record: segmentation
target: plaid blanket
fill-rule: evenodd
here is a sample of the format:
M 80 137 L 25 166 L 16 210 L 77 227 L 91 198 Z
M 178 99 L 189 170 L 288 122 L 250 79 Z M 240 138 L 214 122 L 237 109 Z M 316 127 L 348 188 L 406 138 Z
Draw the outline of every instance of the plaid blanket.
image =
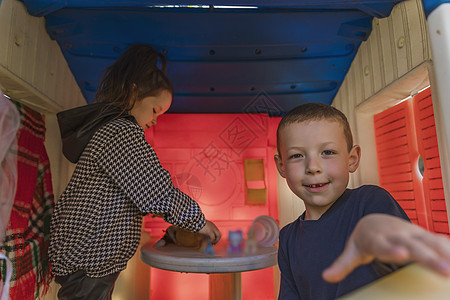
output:
M 54 206 L 49 160 L 43 143 L 45 135 L 45 123 L 43 118 L 40 114 L 21 104 L 13 101 L 20 113 L 21 123 L 17 133 L 18 141 L 17 160 L 18 178 L 16 194 L 9 222 L 6 229 L 6 234 L 1 247 L 1 252 L 13 263 L 13 272 L 10 284 L 10 298 L 23 300 L 40 298 L 47 290 L 51 279 L 48 255 L 48 248 L 50 236 L 50 221 Z M 1 277 L 5 279 L 6 271 L 6 263 L 2 260 L 0 264 Z

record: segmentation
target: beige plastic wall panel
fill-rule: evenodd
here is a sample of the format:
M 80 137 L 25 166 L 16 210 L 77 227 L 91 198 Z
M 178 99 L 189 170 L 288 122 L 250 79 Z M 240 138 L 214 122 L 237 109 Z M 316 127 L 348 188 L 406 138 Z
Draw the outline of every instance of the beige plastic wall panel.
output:
M 370 69 L 365 69 L 365 73 L 369 72 L 370 77 L 372 86 L 372 93 L 379 90 L 383 87 L 385 83 L 384 74 L 382 71 L 383 60 L 381 48 L 380 33 L 378 26 L 379 22 L 376 18 L 373 23 L 373 26 L 377 28 L 374 32 L 375 38 L 369 40 L 367 44 L 370 51 L 370 56 L 368 57 L 370 64 Z
M 362 81 L 360 80 L 363 78 L 362 63 L 362 58 L 360 54 L 359 56 L 359 51 L 353 62 L 350 71 L 352 68 L 354 69 L 352 73 L 353 77 L 354 75 L 353 85 L 351 88 L 355 89 L 355 96 L 357 101 L 359 102 L 359 99 L 364 99 L 364 85 Z M 352 101 L 349 99 L 345 101 Z
M 361 57 L 361 68 L 363 88 L 364 93 L 363 96 L 365 98 L 369 97 L 374 94 L 373 72 L 373 68 L 372 66 L 370 42 L 362 44 L 358 52 Z
M 304 202 L 291 191 L 287 184 L 286 180 L 277 173 L 278 198 L 279 212 L 279 216 L 280 228 L 296 220 L 305 210 Z
M 10 39 L 9 37 L 10 33 L 10 26 L 6 26 L 12 22 L 12 17 L 11 12 L 13 3 L 10 1 L 5 0 L 0 2 L 0 49 L 3 49 L 7 47 L 7 41 L 11 40 Z M 8 52 L 3 50 L 0 50 L 0 64 L 4 65 L 6 61 L 6 56 Z
M 382 87 L 386 85 L 386 83 L 391 82 L 397 77 L 397 68 L 395 64 L 394 56 L 392 55 L 395 44 L 392 34 L 388 34 L 392 31 L 392 19 L 388 18 L 377 20 L 378 26 L 373 27 L 374 32 L 372 32 L 370 38 L 378 38 L 381 46 L 381 53 L 379 62 L 382 69 L 384 81 L 380 82 Z
M 121 271 L 115 283 L 112 299 L 118 300 L 139 299 L 146 299 L 151 300 L 149 283 L 150 283 L 151 271 L 153 269 L 141 261 L 140 256 L 140 251 L 138 250 L 128 262 L 125 270 Z M 155 243 L 157 240 L 151 240 L 150 236 L 148 232 L 142 232 L 139 248 L 148 242 Z M 51 299 L 43 299 L 47 300 Z
M 50 284 L 50 287 L 47 293 L 44 297 L 41 297 L 42 300 L 58 300 L 57 295 L 57 293 L 59 289 L 59 284 L 55 283 L 54 279 Z
M 394 44 L 393 50 L 394 62 L 397 67 L 397 77 L 406 74 L 411 67 L 412 64 L 411 57 L 409 31 L 404 5 L 399 5 L 394 7 L 391 14 L 392 24 L 392 32 Z
M 70 163 L 62 154 L 62 144 L 60 135 L 59 128 L 57 121 L 56 114 L 52 113 L 45 113 L 46 134 L 45 143 L 46 150 L 49 157 L 52 177 L 53 192 L 55 196 L 55 201 L 57 201 L 62 192 L 69 181 L 75 167 L 75 164 Z
M 428 32 L 425 15 L 421 13 L 422 7 L 421 3 L 414 2 L 410 5 L 405 6 L 405 11 L 406 11 L 408 27 L 412 29 L 417 28 L 421 28 L 422 30 L 410 32 L 411 55 L 411 62 L 413 68 L 419 65 L 425 60 L 431 59 L 429 38 L 428 37 Z
M 449 23 L 450 7 L 448 3 L 444 3 L 434 10 L 428 17 L 428 22 L 430 37 L 434 59 L 433 72 L 430 72 L 432 97 L 436 123 L 436 128 L 438 139 L 444 189 L 447 207 L 450 207 L 450 117 L 449 119 L 450 109 L 448 75 L 448 71 L 450 68 L 450 58 L 449 60 L 450 46 Z M 450 217 L 450 211 L 448 208 L 447 212 Z
M 87 104 L 56 42 L 50 39 L 45 29 L 45 19 L 30 16 L 22 2 L 15 0 L 2 0 L 0 7 L 0 61 L 0 87 L 4 93 L 15 99 L 41 111 L 57 112 L 61 110 Z
M 39 89 L 43 90 L 47 90 L 50 84 L 51 80 L 50 76 L 51 72 L 51 68 L 47 65 L 43 71 L 39 72 L 35 72 L 32 83 Z M 49 61 L 50 51 L 48 51 L 52 43 L 41 42 L 37 44 L 35 53 L 34 54 L 34 58 L 39 60 L 43 60 L 47 62 Z M 45 37 L 46 33 L 40 32 L 40 40 Z
M 354 135 L 355 143 L 362 145 L 362 155 L 360 167 L 351 177 L 350 186 L 369 183 L 378 184 L 378 178 L 376 160 L 376 153 L 371 149 L 374 144 L 373 128 L 370 124 L 376 109 L 382 109 L 396 104 L 400 100 L 428 84 L 428 77 L 427 70 L 431 56 L 426 20 L 423 11 L 421 0 L 408 0 L 395 6 L 390 16 L 382 19 L 374 19 L 371 34 L 367 41 L 362 43 L 354 60 L 332 104 L 343 111 L 348 118 Z M 408 78 L 405 84 L 397 83 Z M 377 104 L 364 105 L 373 101 Z
M 33 71 L 37 63 L 34 55 L 37 44 L 39 21 L 35 18 L 29 18 L 22 16 L 23 12 L 15 6 L 12 10 L 12 16 L 10 30 L 10 39 L 7 44 L 7 59 L 6 64 L 7 68 L 19 76 L 23 81 L 32 83 Z
M 430 65 L 430 77 L 432 98 L 436 128 L 436 132 L 438 140 L 439 148 L 439 152 L 441 167 L 442 177 L 446 202 L 447 207 L 450 207 L 450 198 L 448 195 L 448 191 L 450 191 L 450 168 L 442 166 L 449 166 L 450 158 L 450 137 L 448 134 L 448 129 L 446 125 L 446 117 L 448 120 L 448 114 L 445 108 L 445 103 L 441 103 L 441 99 L 438 86 L 436 77 L 436 73 L 432 71 L 432 67 Z M 447 209 L 448 218 L 450 221 L 450 209 Z M 446 102 L 446 99 L 442 100 Z

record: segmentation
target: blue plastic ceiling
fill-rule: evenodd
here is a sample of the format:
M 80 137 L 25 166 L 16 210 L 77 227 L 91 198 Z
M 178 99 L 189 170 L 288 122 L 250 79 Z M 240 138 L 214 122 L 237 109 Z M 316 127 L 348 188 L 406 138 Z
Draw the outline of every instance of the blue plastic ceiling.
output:
M 422 0 L 422 1 L 426 16 L 427 16 L 435 9 L 440 5 L 446 3 L 450 3 L 450 0 Z
M 204 6 L 194 7 L 192 2 L 180 1 L 175 3 L 170 1 L 162 2 L 106 0 L 73 0 L 69 1 L 47 0 L 23 0 L 30 14 L 45 17 L 48 34 L 58 42 L 79 86 L 88 102 L 92 102 L 103 69 L 110 64 L 132 43 L 147 43 L 164 53 L 168 59 L 168 74 L 175 88 L 174 101 L 169 112 L 184 113 L 240 113 L 259 112 L 280 115 L 295 106 L 307 102 L 331 103 L 347 72 L 361 42 L 367 39 L 371 30 L 372 17 L 387 17 L 397 1 L 346 1 L 342 0 L 314 1 L 242 1 L 238 4 L 229 2 L 213 1 Z M 237 4 L 240 8 L 229 8 Z

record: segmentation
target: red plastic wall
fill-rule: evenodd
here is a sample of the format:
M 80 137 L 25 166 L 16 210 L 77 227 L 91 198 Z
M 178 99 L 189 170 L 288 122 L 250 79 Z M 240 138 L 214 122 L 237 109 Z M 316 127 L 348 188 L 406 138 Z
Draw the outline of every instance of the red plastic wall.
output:
M 447 215 L 443 188 L 434 117 L 430 88 L 416 95 L 412 98 L 401 103 L 374 116 L 375 131 L 380 185 L 389 191 L 407 213 L 413 222 L 433 232 L 449 233 Z M 424 171 L 423 178 L 419 171 L 418 165 L 419 155 L 424 160 Z
M 223 241 L 228 238 L 228 230 L 242 229 L 246 233 L 252 220 L 260 215 L 269 215 L 278 220 L 277 173 L 273 158 L 276 146 L 276 129 L 280 119 L 257 114 L 166 114 L 158 118 L 158 124 L 146 131 L 146 138 L 156 151 L 163 167 L 169 171 L 172 176 L 174 185 L 197 201 L 208 219 L 212 220 L 221 229 Z M 188 294 L 190 299 L 208 299 L 209 295 L 208 275 L 198 274 L 182 274 L 151 268 L 151 300 L 162 299 L 166 300 L 185 299 Z M 267 202 L 263 205 L 245 205 L 244 159 L 254 159 L 265 159 L 265 182 L 267 189 Z M 274 299 L 273 268 L 242 273 L 242 283 L 243 299 Z M 163 230 L 170 226 L 161 219 L 149 216 L 144 219 L 144 228 L 155 238 L 162 237 Z M 170 287 L 171 291 L 166 290 Z

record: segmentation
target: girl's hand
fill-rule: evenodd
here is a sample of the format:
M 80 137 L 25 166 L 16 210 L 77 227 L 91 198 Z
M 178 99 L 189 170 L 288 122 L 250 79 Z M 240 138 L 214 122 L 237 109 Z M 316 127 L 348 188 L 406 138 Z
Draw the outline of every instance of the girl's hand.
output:
M 221 236 L 221 234 L 219 230 L 216 226 L 215 224 L 210 221 L 207 220 L 205 226 L 197 232 L 199 233 L 207 236 L 209 240 L 212 244 L 216 244 L 220 240 Z
M 335 260 L 333 264 L 322 273 L 323 279 L 331 283 L 341 281 L 357 267 L 371 262 L 375 259 L 388 263 L 400 264 L 404 264 L 411 261 L 417 262 L 445 276 L 450 276 L 450 239 L 441 235 L 431 233 L 415 225 L 396 217 L 384 214 L 371 214 L 362 218 L 357 224 L 350 237 L 342 254 Z

